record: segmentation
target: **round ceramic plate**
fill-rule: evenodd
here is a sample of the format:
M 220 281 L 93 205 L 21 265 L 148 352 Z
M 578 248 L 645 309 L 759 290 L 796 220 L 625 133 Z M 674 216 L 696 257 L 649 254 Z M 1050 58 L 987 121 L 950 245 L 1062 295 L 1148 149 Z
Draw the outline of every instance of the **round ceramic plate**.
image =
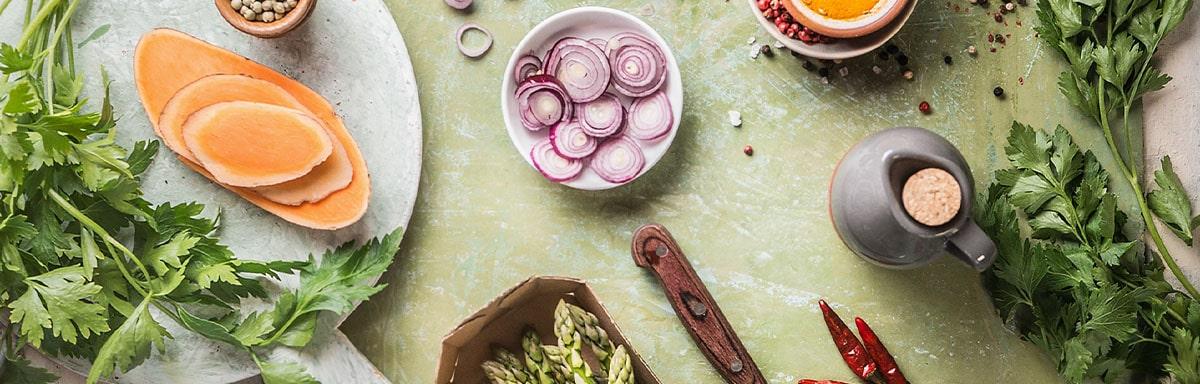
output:
M 672 107 L 673 123 L 670 131 L 665 137 L 652 141 L 634 140 L 642 147 L 646 162 L 638 177 L 649 171 L 666 153 L 674 139 L 678 130 L 683 108 L 682 82 L 677 62 L 669 46 L 656 31 L 639 19 L 625 12 L 603 7 L 583 7 L 564 11 L 552 16 L 534 27 L 517 46 L 510 59 L 506 70 L 500 97 L 503 114 L 508 133 L 514 145 L 532 168 L 533 164 L 530 154 L 532 146 L 549 135 L 549 129 L 530 131 L 521 124 L 515 96 L 517 85 L 512 75 L 517 59 L 529 53 L 541 58 L 560 38 L 573 37 L 588 39 L 597 38 L 607 40 L 620 32 L 634 32 L 646 36 L 661 47 L 667 60 L 668 78 L 663 86 Z M 603 190 L 630 183 L 617 184 L 606 181 L 585 165 L 581 174 L 574 179 L 561 183 L 573 188 L 585 190 Z M 628 109 L 630 99 L 622 95 L 621 99 Z
M 167 7 L 155 2 L 81 1 L 73 30 L 77 43 L 97 30 L 108 30 L 76 50 L 77 67 L 84 75 L 91 109 L 98 109 L 103 89 L 100 72 L 103 66 L 110 76 L 112 100 L 118 120 L 118 140 L 127 147 L 135 141 L 157 139 L 139 99 L 133 79 L 132 53 L 141 35 L 157 27 L 176 29 L 258 61 L 306 84 L 333 104 L 365 157 L 372 182 L 368 213 L 356 224 L 337 231 L 313 230 L 293 225 L 252 205 L 187 168 L 164 146 L 142 181 L 146 197 L 151 203 L 196 201 L 223 215 L 220 237 L 239 258 L 304 260 L 348 241 L 361 242 L 407 225 L 415 200 L 420 176 L 422 134 L 416 84 L 406 46 L 383 1 L 320 0 L 312 18 L 280 39 L 265 40 L 251 37 L 228 26 L 211 1 L 183 1 Z M 229 352 L 228 346 L 199 337 L 158 313 L 154 314 L 175 338 L 138 368 L 121 375 L 119 383 L 200 383 L 233 382 L 257 375 L 257 369 L 246 354 Z M 24 6 L 13 3 L 0 19 L 0 41 L 16 41 Z M 322 319 L 322 333 L 333 333 L 341 318 Z M 295 276 L 289 276 L 274 289 L 293 289 L 299 284 Z M 63 361 L 72 370 L 87 371 L 86 361 Z M 346 25 L 356 25 L 353 38 L 347 38 Z
M 793 51 L 812 58 L 829 60 L 853 58 L 868 53 L 884 44 L 894 36 L 903 26 L 912 14 L 918 0 L 911 0 L 893 21 L 876 32 L 858 38 L 840 39 L 828 44 L 808 44 L 789 37 L 779 32 L 773 23 L 766 18 L 758 8 L 756 0 L 747 0 L 750 9 L 764 30 L 777 40 Z

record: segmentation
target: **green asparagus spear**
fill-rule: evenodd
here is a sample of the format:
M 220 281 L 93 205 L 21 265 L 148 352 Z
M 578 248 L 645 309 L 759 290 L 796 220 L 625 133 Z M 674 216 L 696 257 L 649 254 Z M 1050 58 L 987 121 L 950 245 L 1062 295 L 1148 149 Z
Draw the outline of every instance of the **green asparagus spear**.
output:
M 525 333 L 521 343 L 525 353 L 525 365 L 528 372 L 533 376 L 531 381 L 537 384 L 556 384 L 562 382 L 562 377 L 559 373 L 552 369 L 552 363 L 546 359 L 543 350 L 540 337 L 531 327 L 525 331 Z
M 567 347 L 543 345 L 544 354 L 546 359 L 558 365 L 560 369 L 564 369 L 570 374 L 566 377 L 571 377 L 570 383 L 579 384 L 596 384 L 591 369 L 580 354 L 578 350 Z
M 560 306 L 565 306 L 569 312 L 570 316 L 578 330 L 590 347 L 602 365 L 606 367 L 610 365 L 610 361 L 611 357 L 614 352 L 614 345 L 610 340 L 605 330 L 600 326 L 598 318 L 593 314 L 577 306 L 565 303 L 560 301 Z
M 635 384 L 635 380 L 632 368 L 632 362 L 624 346 L 617 346 L 608 367 L 607 384 Z
M 514 374 L 509 369 L 505 368 L 502 364 L 495 361 L 486 361 L 481 366 L 486 376 L 492 384 L 524 384 L 523 382 L 518 380 Z
M 527 371 L 523 361 L 517 357 L 511 352 L 505 348 L 497 346 L 493 348 L 493 354 L 495 361 L 499 363 L 505 368 L 512 373 L 516 380 L 525 383 L 533 383 L 532 375 Z

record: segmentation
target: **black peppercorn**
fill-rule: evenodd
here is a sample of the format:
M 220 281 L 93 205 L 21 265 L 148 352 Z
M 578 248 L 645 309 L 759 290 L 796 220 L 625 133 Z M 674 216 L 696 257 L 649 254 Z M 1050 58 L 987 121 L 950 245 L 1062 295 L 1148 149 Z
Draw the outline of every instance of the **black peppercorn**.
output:
M 773 51 L 769 45 L 762 45 L 760 49 L 760 51 L 764 56 L 769 57 L 773 57 L 774 55 Z
M 819 76 L 824 77 L 828 77 L 830 73 L 829 74 L 829 69 L 825 67 L 821 67 L 823 68 L 819 68 L 818 71 Z
M 895 57 L 898 64 L 902 66 L 906 66 L 909 62 L 909 58 L 904 54 L 901 54 Z
M 884 50 L 882 50 L 878 52 L 878 58 L 885 61 L 890 59 L 890 55 Z
M 1003 88 L 999 86 L 996 86 L 993 90 L 994 97 L 995 96 L 999 98 L 1004 96 L 1005 92 Z
M 953 60 L 951 56 L 947 55 L 948 56 L 944 56 L 943 60 L 946 65 L 951 65 L 953 62 Z
M 900 52 L 899 47 L 894 44 L 886 44 L 885 51 L 890 54 L 895 54 Z
M 817 68 L 811 61 L 805 60 L 802 66 L 804 69 L 810 72 L 815 71 Z

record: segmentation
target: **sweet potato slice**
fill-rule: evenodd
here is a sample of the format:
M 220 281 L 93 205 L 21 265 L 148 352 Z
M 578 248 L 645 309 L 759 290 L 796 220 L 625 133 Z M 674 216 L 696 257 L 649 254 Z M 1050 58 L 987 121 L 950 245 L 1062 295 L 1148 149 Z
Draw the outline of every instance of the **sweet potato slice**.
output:
M 190 116 L 183 126 L 183 142 L 199 163 L 219 181 L 225 184 L 243 187 L 269 186 L 297 179 L 310 173 L 313 168 L 327 160 L 333 151 L 333 143 L 325 129 L 318 121 L 298 110 L 267 104 L 244 101 L 232 101 L 214 104 L 201 109 Z
M 241 74 L 272 83 L 284 89 L 302 104 L 315 117 L 323 123 L 336 141 L 340 142 L 352 167 L 352 178 L 349 185 L 318 201 L 293 206 L 272 201 L 252 189 L 223 185 L 248 201 L 290 222 L 310 228 L 331 230 L 346 227 L 358 221 L 366 211 L 370 195 L 370 182 L 365 162 L 353 138 L 337 116 L 332 107 L 324 98 L 302 84 L 258 63 L 180 32 L 168 29 L 156 29 L 143 36 L 135 52 L 134 63 L 135 80 L 142 103 L 152 122 L 157 120 L 170 98 L 187 85 L 204 77 L 217 74 Z M 211 179 L 212 175 L 193 162 L 180 158 L 193 169 Z
M 156 131 L 166 146 L 182 157 L 192 161 L 197 160 L 182 141 L 182 131 L 184 122 L 194 113 L 201 109 L 218 103 L 236 101 L 249 101 L 276 105 L 310 113 L 298 100 L 281 87 L 272 83 L 242 75 L 219 74 L 204 77 L 187 85 L 174 94 L 164 106 L 161 114 L 156 117 Z
M 182 126 L 188 117 L 200 109 L 217 103 L 231 101 L 253 101 L 282 106 L 312 113 L 283 88 L 273 83 L 243 75 L 217 74 L 207 76 L 188 84 L 171 97 L 158 118 L 156 131 L 166 144 L 182 158 L 193 162 L 197 160 L 181 141 Z M 254 191 L 271 201 L 282 204 L 293 205 L 318 201 L 339 190 L 346 188 L 352 181 L 353 169 L 345 149 L 340 144 L 335 146 L 333 155 L 310 173 L 298 179 L 271 186 L 255 187 Z

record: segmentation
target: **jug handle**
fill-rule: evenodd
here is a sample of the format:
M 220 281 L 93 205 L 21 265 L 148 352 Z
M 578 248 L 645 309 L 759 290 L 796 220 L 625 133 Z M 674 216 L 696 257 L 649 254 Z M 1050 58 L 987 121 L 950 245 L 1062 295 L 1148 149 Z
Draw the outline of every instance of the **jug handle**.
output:
M 958 232 L 948 238 L 947 249 L 951 254 L 970 265 L 978 271 L 982 271 L 991 266 L 997 255 L 997 249 L 995 244 L 973 220 L 968 220 Z

